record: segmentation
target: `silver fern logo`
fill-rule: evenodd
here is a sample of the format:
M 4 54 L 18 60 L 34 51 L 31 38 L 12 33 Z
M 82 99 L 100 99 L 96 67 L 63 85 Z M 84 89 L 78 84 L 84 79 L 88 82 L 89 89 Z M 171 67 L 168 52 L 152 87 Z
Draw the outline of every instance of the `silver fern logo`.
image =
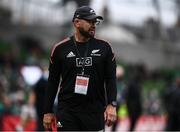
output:
M 60 122 L 59 120 L 57 123 L 57 126 L 58 128 L 63 127 L 61 123 Z

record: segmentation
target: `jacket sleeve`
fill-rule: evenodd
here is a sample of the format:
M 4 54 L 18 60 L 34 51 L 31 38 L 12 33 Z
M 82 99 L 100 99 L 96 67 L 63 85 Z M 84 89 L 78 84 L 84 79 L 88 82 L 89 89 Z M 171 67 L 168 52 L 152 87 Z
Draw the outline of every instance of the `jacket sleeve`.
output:
M 116 62 L 114 52 L 113 54 L 112 49 L 109 45 L 108 49 L 108 53 L 106 58 L 105 67 L 105 83 L 107 94 L 107 103 L 109 104 L 113 102 L 114 101 L 116 101 L 117 92 L 116 79 Z
M 44 113 L 51 113 L 53 112 L 53 108 L 54 102 L 58 88 L 60 80 L 60 76 L 61 70 L 59 54 L 58 48 L 57 48 L 53 49 L 53 50 L 51 54 L 49 68 L 49 70 L 48 85 L 45 91 L 45 97 L 44 101 L 45 99 L 44 106 Z

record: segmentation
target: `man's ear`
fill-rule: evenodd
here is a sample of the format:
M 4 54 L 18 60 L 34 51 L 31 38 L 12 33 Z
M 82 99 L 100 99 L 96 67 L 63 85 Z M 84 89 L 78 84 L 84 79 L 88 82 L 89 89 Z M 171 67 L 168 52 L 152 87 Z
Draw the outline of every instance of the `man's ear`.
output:
M 77 27 L 79 27 L 80 21 L 79 19 L 75 18 L 74 21 L 74 25 Z

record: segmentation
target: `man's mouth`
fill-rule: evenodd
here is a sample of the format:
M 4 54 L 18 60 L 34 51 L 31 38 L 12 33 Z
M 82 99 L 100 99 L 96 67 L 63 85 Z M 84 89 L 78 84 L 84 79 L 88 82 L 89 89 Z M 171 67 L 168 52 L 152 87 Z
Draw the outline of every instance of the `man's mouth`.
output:
M 91 29 L 89 30 L 91 34 L 94 34 L 95 33 L 95 29 Z

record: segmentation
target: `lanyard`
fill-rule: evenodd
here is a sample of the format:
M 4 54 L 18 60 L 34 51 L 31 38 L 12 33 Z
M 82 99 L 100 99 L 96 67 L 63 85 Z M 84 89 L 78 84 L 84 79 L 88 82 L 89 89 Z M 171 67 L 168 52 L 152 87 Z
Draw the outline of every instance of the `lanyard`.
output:
M 84 57 L 81 56 L 77 46 L 77 45 L 74 35 L 73 37 L 73 41 L 75 45 L 76 49 L 76 51 L 79 57 L 80 57 L 80 61 L 82 61 L 82 72 L 81 70 L 82 75 L 84 75 L 85 61 L 88 53 L 89 45 L 89 40 L 87 43 L 86 49 L 84 55 Z

